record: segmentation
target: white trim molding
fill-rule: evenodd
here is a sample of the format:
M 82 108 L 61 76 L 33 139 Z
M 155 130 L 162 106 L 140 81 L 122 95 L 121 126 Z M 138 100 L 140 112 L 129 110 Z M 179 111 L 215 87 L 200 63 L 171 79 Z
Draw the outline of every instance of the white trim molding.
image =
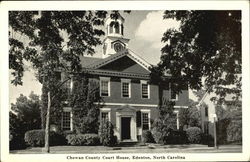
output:
M 106 105 L 111 106 L 109 105 L 115 106 L 119 106 L 126 105 L 135 106 L 150 107 L 157 107 L 160 105 L 154 104 L 137 104 L 123 103 L 105 103 L 102 105 Z M 174 106 L 174 108 L 188 108 L 188 106 Z M 98 104 L 96 101 L 95 104 Z
M 177 130 L 179 130 L 179 111 L 175 110 L 174 109 L 174 113 L 176 114 L 176 122 Z
M 104 105 L 108 105 L 119 106 L 125 105 L 136 106 L 151 107 L 156 107 L 159 105 L 154 104 L 156 105 L 152 104 L 137 104 L 123 103 L 104 103 Z

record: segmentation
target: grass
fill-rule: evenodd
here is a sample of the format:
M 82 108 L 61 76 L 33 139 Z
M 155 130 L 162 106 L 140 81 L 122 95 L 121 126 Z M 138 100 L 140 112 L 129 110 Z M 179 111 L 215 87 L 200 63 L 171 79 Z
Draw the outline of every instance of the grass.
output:
M 227 145 L 219 146 L 218 150 L 213 147 L 209 147 L 206 145 L 154 145 L 152 144 L 147 146 L 143 146 L 117 147 L 93 146 L 54 146 L 50 147 L 51 153 L 54 154 L 74 154 L 74 153 L 78 154 L 91 153 L 89 154 L 106 153 L 170 153 L 168 152 L 177 153 L 210 153 L 208 152 L 215 153 L 230 153 L 228 152 L 238 153 L 242 152 L 242 146 L 238 145 Z M 23 150 L 14 150 L 9 152 L 15 154 L 39 154 L 43 153 L 43 148 L 41 147 L 31 147 Z

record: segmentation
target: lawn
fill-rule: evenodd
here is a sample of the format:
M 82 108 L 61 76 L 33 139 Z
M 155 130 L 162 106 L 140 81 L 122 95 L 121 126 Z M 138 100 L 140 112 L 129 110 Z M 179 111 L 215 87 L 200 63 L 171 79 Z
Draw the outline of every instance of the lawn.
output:
M 102 153 L 100 154 L 107 153 L 211 153 L 216 153 L 214 152 L 223 153 L 238 153 L 242 152 L 242 146 L 240 145 L 225 145 L 219 146 L 217 150 L 213 147 L 209 147 L 206 145 L 193 144 L 191 145 L 158 145 L 140 146 L 118 147 L 93 146 L 54 146 L 50 147 L 50 153 L 55 154 L 93 154 Z M 41 147 L 31 147 L 23 150 L 14 150 L 10 151 L 10 153 L 17 154 L 38 154 L 43 153 L 43 148 Z

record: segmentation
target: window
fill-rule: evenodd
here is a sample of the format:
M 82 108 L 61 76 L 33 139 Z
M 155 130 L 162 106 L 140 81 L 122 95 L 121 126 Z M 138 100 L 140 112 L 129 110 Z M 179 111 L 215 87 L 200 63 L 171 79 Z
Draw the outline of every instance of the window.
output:
M 65 112 L 63 112 L 62 117 L 62 129 L 65 130 L 71 130 L 71 112 L 69 111 Z
M 110 25 L 109 28 L 109 33 L 113 33 L 113 26 Z
M 119 23 L 118 23 L 116 24 L 115 25 L 115 33 L 119 34 L 120 33 L 119 28 Z
M 170 84 L 170 99 L 173 100 L 178 100 L 178 96 L 177 92 L 176 92 L 173 84 Z
M 105 77 L 102 78 L 101 76 L 100 81 L 100 95 L 105 97 L 110 96 L 110 79 L 108 78 L 103 78 Z
M 124 33 L 123 32 L 124 28 L 122 24 L 121 27 L 121 32 L 122 36 Z
M 104 122 L 108 121 L 109 120 L 109 116 L 108 118 L 109 115 L 108 112 L 101 112 L 101 121 Z
M 130 94 L 131 89 L 130 85 L 131 87 L 130 81 L 131 83 L 130 79 L 121 79 L 121 85 L 122 97 L 126 98 L 130 98 L 131 92 Z
M 122 83 L 122 96 L 125 97 L 129 97 L 129 83 L 124 83 L 126 82 Z
M 142 130 L 149 130 L 149 114 L 147 113 L 142 113 Z
M 148 99 L 149 97 L 149 86 L 147 82 L 148 81 L 141 81 L 141 92 L 142 98 Z
M 206 105 L 205 110 L 205 117 L 208 117 L 208 107 Z

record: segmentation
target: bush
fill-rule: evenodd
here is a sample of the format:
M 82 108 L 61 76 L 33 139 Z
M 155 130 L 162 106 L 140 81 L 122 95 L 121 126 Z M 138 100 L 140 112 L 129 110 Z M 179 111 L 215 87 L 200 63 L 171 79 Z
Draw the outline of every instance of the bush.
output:
M 200 128 L 196 127 L 191 127 L 187 129 L 186 132 L 189 143 L 196 144 L 200 143 L 201 141 L 201 134 L 202 132 Z
M 111 122 L 107 121 L 108 122 L 101 123 L 100 126 L 99 132 L 100 138 L 100 142 L 105 146 L 115 146 L 117 143 L 117 138 L 114 134 L 113 128 L 114 130 L 114 128 Z
M 242 121 L 240 120 L 232 120 L 230 124 L 228 125 L 227 132 L 227 141 L 230 143 L 236 142 L 238 143 L 242 143 Z
M 9 114 L 9 149 L 11 150 L 22 149 L 26 148 L 26 145 L 24 139 L 25 129 L 28 129 L 24 127 L 23 121 L 20 120 L 14 113 L 10 111 Z
M 142 134 L 142 142 L 147 143 L 155 143 L 154 139 L 152 135 L 151 131 L 147 130 L 145 131 L 143 131 Z
M 100 143 L 100 139 L 98 135 L 96 134 L 68 134 L 66 138 L 68 142 L 68 144 L 76 146 L 84 146 L 82 145 L 88 146 L 92 146 L 99 145 Z
M 214 139 L 210 134 L 206 134 L 202 133 L 201 136 L 201 144 L 204 144 L 210 146 L 214 146 Z
M 171 130 L 169 135 L 168 136 L 165 141 L 165 144 L 184 144 L 188 143 L 188 141 L 187 136 L 185 131 L 173 130 Z
M 30 130 L 25 133 L 25 135 L 24 139 L 27 144 L 33 147 L 41 147 L 45 145 L 45 131 L 43 130 Z M 66 141 L 63 135 L 58 133 L 52 132 L 50 132 L 50 135 L 49 140 L 50 146 L 61 145 L 65 144 L 66 142 L 64 141 Z

